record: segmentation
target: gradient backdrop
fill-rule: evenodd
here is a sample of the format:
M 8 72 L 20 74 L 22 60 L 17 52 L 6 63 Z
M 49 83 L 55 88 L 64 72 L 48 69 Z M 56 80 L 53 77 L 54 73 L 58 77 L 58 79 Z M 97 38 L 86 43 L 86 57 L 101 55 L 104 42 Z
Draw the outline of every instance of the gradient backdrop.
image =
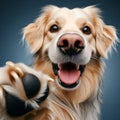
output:
M 1 0 L 0 3 L 0 66 L 4 65 L 6 61 L 10 60 L 16 62 L 23 62 L 28 65 L 32 62 L 32 57 L 27 50 L 26 51 L 25 45 L 22 44 L 21 39 L 22 38 L 21 29 L 29 23 L 33 21 L 39 14 L 40 8 L 46 5 L 51 4 L 57 5 L 61 7 L 64 6 L 71 8 L 76 7 L 82 7 L 90 5 L 96 5 L 103 10 L 102 17 L 103 15 L 104 20 L 107 24 L 111 24 L 115 26 L 117 28 L 118 32 L 118 36 L 119 36 L 120 30 L 120 1 L 118 0 L 94 0 L 90 2 L 89 0 L 38 0 Z M 117 48 L 118 52 L 112 52 L 112 55 L 109 56 L 109 60 L 105 60 L 107 67 L 105 71 L 104 79 L 103 92 L 103 102 L 104 100 L 101 110 L 101 120 L 120 120 L 120 45 L 118 45 Z

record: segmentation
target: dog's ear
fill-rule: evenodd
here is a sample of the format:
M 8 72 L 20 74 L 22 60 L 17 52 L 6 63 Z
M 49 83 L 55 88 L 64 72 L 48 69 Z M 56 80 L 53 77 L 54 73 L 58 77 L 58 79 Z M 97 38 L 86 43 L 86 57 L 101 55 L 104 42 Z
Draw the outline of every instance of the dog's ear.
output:
M 58 8 L 54 6 L 47 6 L 42 9 L 42 14 L 35 20 L 36 21 L 32 23 L 27 26 L 23 29 L 23 39 L 25 39 L 29 45 L 32 53 L 35 54 L 42 46 L 44 39 L 45 28 L 51 14 L 55 8 Z
M 84 9 L 85 11 L 91 18 L 92 19 L 95 30 L 96 47 L 96 49 L 99 55 L 105 58 L 107 58 L 108 52 L 109 51 L 111 50 L 111 47 L 114 47 L 114 43 L 115 43 L 117 39 L 116 30 L 113 26 L 107 25 L 104 23 L 100 15 L 101 12 L 100 9 L 93 6 L 88 6 L 90 7 L 87 7 Z
M 36 22 L 34 23 L 32 23 L 25 27 L 23 33 L 25 34 L 23 36 L 26 41 L 27 39 L 27 43 L 29 44 L 31 52 L 34 54 L 35 53 L 39 50 L 42 45 L 43 41 L 43 37 L 44 27 L 40 28 L 37 24 Z
M 96 48 L 98 52 L 100 55 L 101 56 L 105 58 L 107 58 L 108 52 L 109 51 L 110 51 L 112 46 L 113 48 L 116 40 L 117 40 L 116 29 L 112 26 L 107 25 L 101 20 L 103 19 L 99 19 L 97 20 L 98 24 L 97 22 L 98 26 L 96 28 Z

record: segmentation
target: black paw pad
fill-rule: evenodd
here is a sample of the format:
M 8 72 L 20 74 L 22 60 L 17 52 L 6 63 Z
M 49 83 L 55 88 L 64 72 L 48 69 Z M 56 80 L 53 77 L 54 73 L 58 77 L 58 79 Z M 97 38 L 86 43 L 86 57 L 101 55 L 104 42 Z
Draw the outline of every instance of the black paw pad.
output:
M 39 92 L 41 85 L 39 80 L 35 75 L 31 74 L 25 74 L 25 75 L 22 79 L 23 84 L 25 91 L 27 97 L 30 98 L 35 97 L 33 96 L 37 95 L 38 91 Z
M 10 94 L 6 92 L 6 109 L 8 114 L 12 116 L 20 116 L 24 114 L 29 112 L 34 109 L 30 104 L 28 104 L 26 105 L 24 101 L 23 101 L 17 97 Z
M 35 109 L 32 105 L 28 103 L 26 105 L 25 101 L 24 101 L 17 97 L 6 92 L 5 98 L 6 100 L 6 107 L 7 113 L 11 116 L 15 117 L 23 115 Z M 43 96 L 42 96 L 39 98 L 35 100 L 37 104 L 39 104 L 43 102 L 47 97 L 49 93 L 49 88 L 48 85 L 45 91 L 44 90 Z
M 5 94 L 6 104 L 6 109 L 8 114 L 12 116 L 16 116 L 15 117 L 23 115 L 33 110 L 34 109 L 35 109 L 32 105 L 28 103 L 26 105 L 26 102 L 19 98 L 15 96 L 10 94 L 11 93 L 6 92 Z M 37 95 L 40 90 L 41 86 L 39 79 L 34 75 L 32 74 L 25 74 L 25 75 L 22 79 L 23 84 L 26 95 L 28 98 L 28 99 L 32 98 Z M 44 92 L 42 94 L 44 95 L 39 98 L 33 100 L 38 104 L 38 105 L 46 99 L 49 93 L 49 88 L 47 85 L 46 88 Z

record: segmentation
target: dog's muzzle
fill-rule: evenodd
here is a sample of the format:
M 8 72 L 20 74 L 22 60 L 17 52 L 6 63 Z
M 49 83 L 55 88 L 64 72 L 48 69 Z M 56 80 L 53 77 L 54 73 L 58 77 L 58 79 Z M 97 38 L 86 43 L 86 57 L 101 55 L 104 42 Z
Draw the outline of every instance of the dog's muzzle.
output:
M 70 90 L 71 88 L 71 90 L 76 88 L 80 83 L 80 80 L 79 80 L 81 76 L 84 71 L 85 67 L 85 65 L 76 65 L 72 63 L 64 63 L 60 65 L 52 63 L 54 74 L 58 76 L 57 82 L 59 86 L 63 88 L 64 89 Z
M 52 64 L 53 68 L 54 74 L 58 76 L 58 80 L 57 81 L 58 85 L 64 89 L 71 89 L 71 90 L 75 88 L 79 85 L 80 81 L 79 79 L 83 72 L 85 67 L 85 65 L 81 65 L 71 61 L 72 58 L 79 55 L 84 49 L 85 48 L 85 44 L 83 39 L 79 34 L 73 33 L 65 33 L 67 34 L 63 34 L 59 39 L 57 43 L 57 46 L 60 52 L 64 56 L 69 58 L 70 59 L 65 61 L 63 60 L 65 62 L 58 64 L 54 63 Z

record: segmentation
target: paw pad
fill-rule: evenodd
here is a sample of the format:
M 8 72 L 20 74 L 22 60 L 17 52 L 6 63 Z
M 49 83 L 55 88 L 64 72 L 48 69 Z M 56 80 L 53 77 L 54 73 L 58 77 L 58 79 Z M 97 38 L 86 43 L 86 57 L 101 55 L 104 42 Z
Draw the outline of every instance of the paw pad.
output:
M 11 93 L 6 92 L 5 96 L 6 100 L 6 105 L 7 113 L 12 116 L 17 116 L 15 117 L 23 115 L 35 109 L 33 105 L 30 103 L 25 103 L 27 102 L 19 98 L 14 95 L 10 94 Z M 41 88 L 41 84 L 39 80 L 35 75 L 27 73 L 28 74 L 25 74 L 22 78 L 22 83 L 24 87 L 25 92 L 28 99 L 31 99 L 36 96 L 39 92 Z M 44 95 L 39 98 L 33 99 L 34 103 L 38 105 L 39 107 L 39 104 L 43 102 L 47 97 L 49 93 L 49 88 L 47 85 L 46 88 L 42 94 Z
M 39 80 L 35 75 L 31 74 L 25 74 L 22 79 L 23 84 L 25 91 L 27 97 L 30 98 L 35 97 L 33 96 L 37 95 L 38 91 L 39 92 L 41 85 Z
M 6 99 L 6 105 L 7 113 L 12 116 L 20 116 L 24 114 L 29 112 L 34 109 L 31 105 L 32 104 L 29 104 L 25 105 L 25 102 L 20 99 L 17 97 L 6 92 L 6 97 L 5 95 Z

